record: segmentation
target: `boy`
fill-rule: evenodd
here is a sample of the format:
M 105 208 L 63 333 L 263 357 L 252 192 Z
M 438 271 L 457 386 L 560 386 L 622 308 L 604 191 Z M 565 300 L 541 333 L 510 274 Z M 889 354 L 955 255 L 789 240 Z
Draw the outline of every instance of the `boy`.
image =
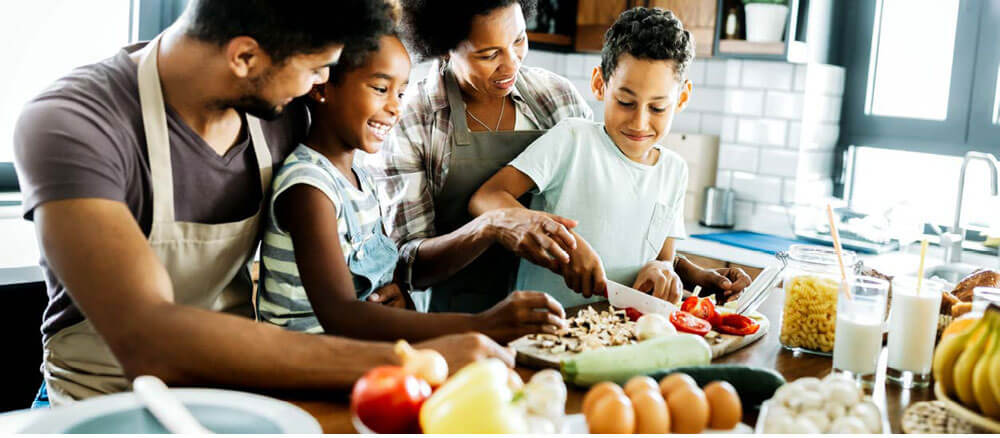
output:
M 681 157 L 657 144 L 670 130 L 674 115 L 682 111 L 691 97 L 692 85 L 685 75 L 694 55 L 692 38 L 672 12 L 656 8 L 635 8 L 623 13 L 605 35 L 601 64 L 592 73 L 592 91 L 605 105 L 605 123 L 569 118 L 549 131 L 482 186 L 470 202 L 470 211 L 476 215 L 492 209 L 517 206 L 516 199 L 531 189 L 536 194 L 530 207 L 577 220 L 578 249 L 571 255 L 571 262 L 561 267 L 562 276 L 522 260 L 516 288 L 547 291 L 566 307 L 590 303 L 606 290 L 606 280 L 618 281 L 675 303 L 679 302 L 682 288 L 680 278 L 674 271 L 674 240 L 685 236 L 683 208 L 688 169 Z M 750 282 L 740 271 L 722 273 L 719 285 L 726 289 L 744 286 Z M 712 274 L 694 267 L 691 278 L 697 282 Z

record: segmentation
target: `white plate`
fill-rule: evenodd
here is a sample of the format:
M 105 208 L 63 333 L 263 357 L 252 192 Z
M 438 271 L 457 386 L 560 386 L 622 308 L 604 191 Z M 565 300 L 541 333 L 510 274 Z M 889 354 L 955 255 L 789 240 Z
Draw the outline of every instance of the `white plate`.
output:
M 574 414 L 565 416 L 563 424 L 562 433 L 567 434 L 589 434 L 589 430 L 585 418 L 583 414 Z M 708 429 L 702 432 L 706 434 L 751 434 L 755 431 L 751 427 L 743 423 L 739 423 L 736 427 L 728 431 L 720 431 Z
M 314 434 L 323 433 L 319 423 L 308 413 L 289 403 L 265 396 L 237 391 L 211 389 L 185 388 L 170 390 L 195 416 L 208 429 L 218 433 L 275 433 Z M 60 433 L 124 433 L 143 434 L 164 432 L 162 426 L 143 406 L 133 392 L 96 397 L 67 406 L 54 408 L 34 420 L 19 432 L 37 434 Z

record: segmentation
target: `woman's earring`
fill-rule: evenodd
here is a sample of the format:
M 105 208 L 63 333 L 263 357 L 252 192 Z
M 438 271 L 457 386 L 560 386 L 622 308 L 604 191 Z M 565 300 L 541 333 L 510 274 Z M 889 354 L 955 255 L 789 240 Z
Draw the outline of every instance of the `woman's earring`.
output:
M 322 97 L 319 99 L 320 103 L 324 103 L 326 102 L 326 98 L 324 97 Z

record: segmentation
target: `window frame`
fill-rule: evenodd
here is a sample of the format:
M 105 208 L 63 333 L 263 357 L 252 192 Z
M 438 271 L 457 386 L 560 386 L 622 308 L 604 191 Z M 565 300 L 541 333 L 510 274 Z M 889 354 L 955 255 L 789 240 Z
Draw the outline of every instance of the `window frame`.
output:
M 979 71 L 978 53 L 983 4 L 982 0 L 960 0 L 954 47 L 947 116 L 943 121 L 903 118 L 865 114 L 870 68 L 878 49 L 872 49 L 874 26 L 883 0 L 857 0 L 858 5 L 847 12 L 845 29 L 852 30 L 841 34 L 847 71 L 841 121 L 839 151 L 843 152 L 853 145 L 962 156 L 969 148 L 968 142 L 970 114 L 973 103 L 973 81 Z
M 188 0 L 130 0 L 130 7 L 129 42 L 148 40 L 152 38 L 175 21 L 183 11 Z M 19 192 L 20 190 L 15 169 L 13 163 L 8 161 L 2 161 L 0 165 L 0 192 Z
M 980 16 L 980 33 L 976 52 L 977 56 L 973 89 L 991 91 L 973 94 L 967 142 L 969 149 L 980 150 L 995 153 L 1000 152 L 1000 124 L 993 124 L 994 100 L 999 99 L 998 78 L 1000 74 L 1000 46 L 995 42 L 1000 41 L 1000 4 L 994 1 L 986 1 Z

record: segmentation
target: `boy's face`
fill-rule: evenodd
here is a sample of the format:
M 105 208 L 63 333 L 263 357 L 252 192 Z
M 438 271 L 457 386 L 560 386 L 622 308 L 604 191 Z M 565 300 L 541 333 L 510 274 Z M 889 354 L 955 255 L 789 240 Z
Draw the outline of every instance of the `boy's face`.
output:
M 359 68 L 345 73 L 339 83 L 327 83 L 324 88 L 325 102 L 318 104 L 317 117 L 332 128 L 335 135 L 347 145 L 373 154 L 379 150 L 392 127 L 398 122 L 403 94 L 408 84 L 411 65 L 409 55 L 400 40 L 394 36 L 381 37 L 378 50 L 370 55 L 366 63 Z
M 687 103 L 692 89 L 691 81 L 677 79 L 674 61 L 638 59 L 628 54 L 619 56 L 617 67 L 605 83 L 599 66 L 595 68 L 592 77 L 592 90 L 597 98 L 605 103 L 604 123 L 608 134 L 623 153 L 631 159 L 646 163 L 653 145 L 669 132 L 675 114 L 681 111 Z

